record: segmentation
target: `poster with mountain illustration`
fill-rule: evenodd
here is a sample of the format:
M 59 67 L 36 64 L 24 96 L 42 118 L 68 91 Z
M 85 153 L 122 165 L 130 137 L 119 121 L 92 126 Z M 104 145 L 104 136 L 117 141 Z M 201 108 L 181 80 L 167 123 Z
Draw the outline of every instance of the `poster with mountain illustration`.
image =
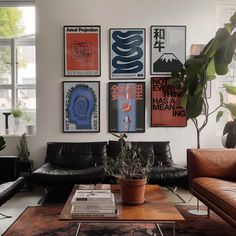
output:
M 151 74 L 154 75 L 158 74 L 159 75 L 170 75 L 174 71 L 178 70 L 182 67 L 185 62 L 186 58 L 186 26 L 151 26 Z

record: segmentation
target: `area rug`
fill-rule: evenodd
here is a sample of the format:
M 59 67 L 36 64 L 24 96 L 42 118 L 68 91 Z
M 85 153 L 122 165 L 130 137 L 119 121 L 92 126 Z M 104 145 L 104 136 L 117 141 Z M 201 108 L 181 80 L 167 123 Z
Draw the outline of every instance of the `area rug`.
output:
M 69 226 L 67 222 L 61 221 L 58 218 L 62 209 L 62 204 L 53 204 L 55 205 L 32 207 L 28 207 L 16 221 L 2 236 L 63 236 L 68 235 Z M 196 206 L 176 206 L 185 219 L 185 221 L 176 223 L 176 236 L 236 236 L 236 230 L 215 214 L 211 212 L 211 217 L 191 215 L 187 210 L 192 209 Z M 138 236 L 150 235 L 155 236 L 159 235 L 154 224 L 117 224 L 113 223 L 105 224 L 89 224 L 82 224 L 80 233 L 78 234 L 81 236 Z M 163 227 L 163 231 L 164 235 L 168 236 L 172 235 L 171 228 Z

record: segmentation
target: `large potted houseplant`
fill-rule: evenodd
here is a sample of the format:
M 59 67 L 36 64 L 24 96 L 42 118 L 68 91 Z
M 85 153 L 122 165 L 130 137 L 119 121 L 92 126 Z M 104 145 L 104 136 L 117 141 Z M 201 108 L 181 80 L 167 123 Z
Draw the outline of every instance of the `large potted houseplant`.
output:
M 181 105 L 186 108 L 186 118 L 192 120 L 197 132 L 197 147 L 200 148 L 200 134 L 201 132 L 207 124 L 210 116 L 220 108 L 224 107 L 232 113 L 236 113 L 236 104 L 231 104 L 223 103 L 221 95 L 221 103 L 214 110 L 210 111 L 206 92 L 207 86 L 207 82 L 216 78 L 216 75 L 225 75 L 228 71 L 228 67 L 232 60 L 236 59 L 235 49 L 236 47 L 236 11 L 230 19 L 229 23 L 226 24 L 216 32 L 215 37 L 210 40 L 203 49 L 200 55 L 194 57 L 187 60 L 182 69 L 179 70 L 172 73 L 172 82 L 174 86 L 183 91 L 183 95 L 181 99 Z M 228 85 L 228 89 L 234 94 L 236 94 L 235 87 Z M 223 114 L 221 110 L 217 115 L 217 120 Z M 197 118 L 202 115 L 201 119 Z
M 107 175 L 115 177 L 120 185 L 122 200 L 123 204 L 134 205 L 138 205 L 144 202 L 145 189 L 145 185 L 152 166 L 154 162 L 154 155 L 142 155 L 141 148 L 137 145 L 131 144 L 131 142 L 126 141 L 127 135 L 124 133 L 119 135 L 113 134 L 115 136 L 119 138 L 120 151 L 118 155 L 114 157 L 109 156 L 104 159 L 104 168 Z

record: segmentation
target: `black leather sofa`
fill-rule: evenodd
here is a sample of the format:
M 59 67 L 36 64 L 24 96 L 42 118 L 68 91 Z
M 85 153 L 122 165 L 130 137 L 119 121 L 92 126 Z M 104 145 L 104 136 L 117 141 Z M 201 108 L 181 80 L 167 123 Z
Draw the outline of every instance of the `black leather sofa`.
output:
M 119 142 L 115 141 L 111 141 L 107 142 L 94 142 L 78 143 L 56 142 L 51 142 L 47 143 L 45 163 L 39 168 L 32 173 L 32 179 L 35 184 L 45 188 L 61 186 L 72 186 L 75 184 L 85 184 L 108 183 L 114 183 L 114 178 L 105 176 L 103 166 L 103 157 L 116 155 L 119 151 Z M 176 165 L 173 161 L 170 148 L 170 143 L 168 142 L 134 142 L 141 146 L 143 154 L 155 155 L 155 161 L 149 180 L 148 184 L 157 184 L 163 186 L 172 186 L 187 185 L 187 168 Z

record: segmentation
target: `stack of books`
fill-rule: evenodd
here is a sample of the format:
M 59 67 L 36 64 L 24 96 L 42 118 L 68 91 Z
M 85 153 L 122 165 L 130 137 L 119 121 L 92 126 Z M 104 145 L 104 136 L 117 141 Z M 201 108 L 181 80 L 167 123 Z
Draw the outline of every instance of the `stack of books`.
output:
M 76 190 L 71 202 L 72 207 L 71 208 L 71 217 L 73 218 L 86 217 L 95 217 L 93 218 L 102 217 L 108 218 L 113 217 L 118 217 L 118 211 L 115 204 L 114 194 L 109 190 L 99 190 L 95 189 L 97 190 Z

